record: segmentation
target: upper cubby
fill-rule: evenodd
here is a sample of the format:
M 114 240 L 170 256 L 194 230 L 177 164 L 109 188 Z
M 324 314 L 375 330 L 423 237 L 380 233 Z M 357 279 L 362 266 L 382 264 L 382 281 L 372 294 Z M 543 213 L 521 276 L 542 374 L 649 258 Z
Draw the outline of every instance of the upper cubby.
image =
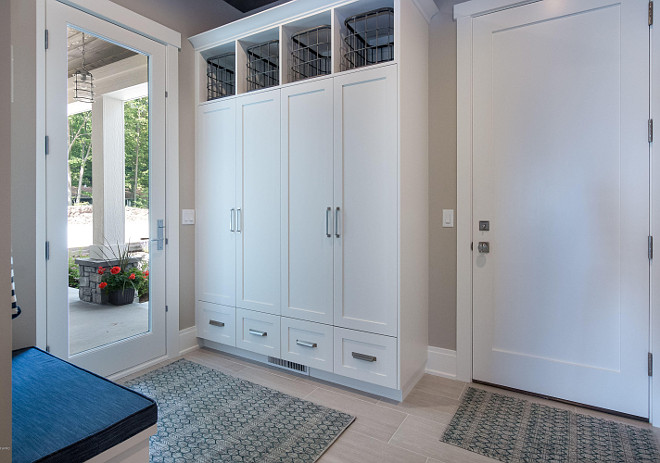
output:
M 401 18 L 409 14 L 422 14 L 428 21 L 437 8 L 432 0 L 293 0 L 283 4 L 195 36 L 189 39 L 197 53 L 198 93 L 200 102 L 272 87 L 391 61 L 399 61 Z

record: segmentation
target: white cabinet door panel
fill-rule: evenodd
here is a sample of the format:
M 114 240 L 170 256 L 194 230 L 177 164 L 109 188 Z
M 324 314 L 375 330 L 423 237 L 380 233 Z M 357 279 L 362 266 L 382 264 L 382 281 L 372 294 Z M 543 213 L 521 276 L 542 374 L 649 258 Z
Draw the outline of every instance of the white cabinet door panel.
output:
M 333 221 L 333 79 L 326 79 L 319 82 L 307 83 L 289 87 L 282 90 L 282 298 L 282 315 L 329 324 L 333 324 L 333 244 L 334 240 Z
M 232 230 L 232 212 L 235 208 L 236 163 L 235 137 L 236 129 L 234 100 L 216 102 L 200 107 L 198 118 L 198 141 L 196 165 L 196 222 L 197 300 L 234 307 L 236 302 L 235 243 L 235 234 Z
M 201 338 L 231 346 L 236 346 L 235 337 L 236 332 L 235 327 L 235 308 L 222 306 L 199 301 L 197 303 L 197 335 Z
M 398 300 L 398 165 L 397 66 L 388 66 L 341 76 L 334 79 L 335 119 L 335 204 L 340 210 L 335 210 L 337 231 L 340 236 L 335 242 L 335 325 L 393 336 L 397 336 Z
M 333 326 L 307 321 L 293 319 L 281 317 L 281 357 L 286 360 L 326 371 L 333 372 Z
M 260 354 L 280 358 L 280 317 L 275 315 L 257 312 L 238 308 L 236 311 L 236 347 L 244 349 Z
M 397 388 L 397 338 L 345 329 L 334 327 L 334 372 L 348 377 L 392 388 Z
M 238 217 L 237 232 L 237 306 L 274 314 L 280 314 L 280 234 L 281 230 L 280 211 L 280 89 L 252 95 L 246 95 L 237 99 L 237 182 Z

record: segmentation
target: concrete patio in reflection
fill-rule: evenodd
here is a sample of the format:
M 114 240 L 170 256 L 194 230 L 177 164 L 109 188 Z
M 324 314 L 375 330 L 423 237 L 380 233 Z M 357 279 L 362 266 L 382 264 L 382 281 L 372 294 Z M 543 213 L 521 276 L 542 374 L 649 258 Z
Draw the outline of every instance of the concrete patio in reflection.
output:
M 103 305 L 84 302 L 79 299 L 78 289 L 69 287 L 69 328 L 70 350 L 71 355 L 102 346 L 149 331 L 149 303 L 135 303 L 123 306 L 116 306 L 108 304 Z

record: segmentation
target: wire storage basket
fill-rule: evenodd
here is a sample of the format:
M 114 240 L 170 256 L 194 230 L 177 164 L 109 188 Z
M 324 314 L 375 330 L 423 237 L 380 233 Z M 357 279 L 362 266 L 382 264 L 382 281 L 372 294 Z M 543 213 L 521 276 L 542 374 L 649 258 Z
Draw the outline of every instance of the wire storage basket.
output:
M 322 75 L 326 75 L 331 73 L 331 26 L 327 25 L 323 25 L 295 33 L 291 38 L 291 59 L 290 78 L 291 82 Z
M 381 8 L 352 16 L 345 20 L 346 34 L 344 41 L 346 46 L 341 69 L 346 70 L 387 61 L 394 60 L 394 8 Z
M 279 40 L 273 40 L 256 45 L 247 48 L 247 83 L 249 91 L 275 86 L 279 84 Z
M 226 53 L 221 55 L 215 56 L 207 59 L 207 99 L 211 100 L 235 94 L 235 53 Z

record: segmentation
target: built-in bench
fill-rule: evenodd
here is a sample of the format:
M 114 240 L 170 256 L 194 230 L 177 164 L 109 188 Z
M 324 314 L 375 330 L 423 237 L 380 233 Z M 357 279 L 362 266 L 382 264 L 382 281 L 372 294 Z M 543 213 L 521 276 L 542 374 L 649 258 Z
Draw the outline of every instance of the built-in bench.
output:
M 157 404 L 149 398 L 55 357 L 37 348 L 32 347 L 13 352 L 12 371 L 12 427 L 13 431 L 12 454 L 14 463 L 50 462 L 127 462 L 149 462 L 149 437 L 156 432 Z

